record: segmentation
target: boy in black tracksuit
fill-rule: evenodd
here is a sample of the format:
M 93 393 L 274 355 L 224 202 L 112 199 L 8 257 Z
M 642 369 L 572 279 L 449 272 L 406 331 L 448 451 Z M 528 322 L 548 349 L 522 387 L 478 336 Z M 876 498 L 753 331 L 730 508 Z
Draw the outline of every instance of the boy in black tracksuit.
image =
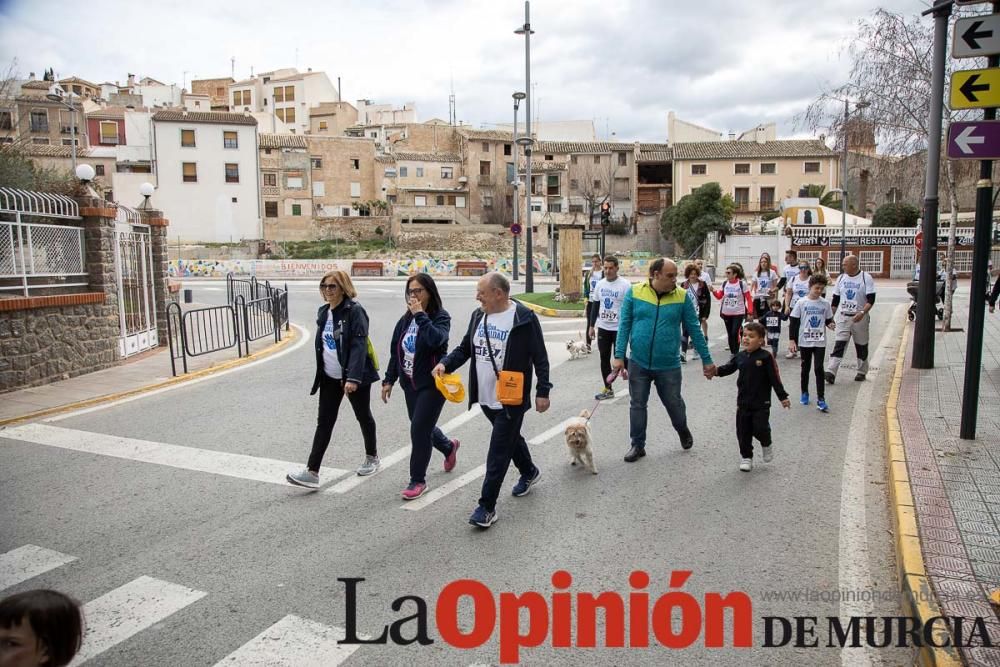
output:
M 767 345 L 771 347 L 773 355 L 777 358 L 781 334 L 782 321 L 786 320 L 789 317 L 783 313 L 780 302 L 776 299 L 769 301 L 768 308 L 761 316 L 760 322 L 765 326 L 767 334 Z
M 763 348 L 767 331 L 758 321 L 744 325 L 744 348 L 728 363 L 717 368 L 717 376 L 727 376 L 739 370 L 736 422 L 737 435 L 741 457 L 740 470 L 748 472 L 752 469 L 753 447 L 752 441 L 755 436 L 761 444 L 764 462 L 772 461 L 771 434 L 769 422 L 770 396 L 772 388 L 786 410 L 790 405 L 788 395 L 783 387 L 774 357 L 771 353 Z

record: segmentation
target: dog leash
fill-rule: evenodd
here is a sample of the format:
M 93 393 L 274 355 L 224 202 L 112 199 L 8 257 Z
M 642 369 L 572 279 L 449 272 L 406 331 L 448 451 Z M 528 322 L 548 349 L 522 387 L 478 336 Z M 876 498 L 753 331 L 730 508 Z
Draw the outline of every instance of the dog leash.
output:
M 623 369 L 612 372 L 606 379 L 607 384 L 610 386 L 620 375 L 624 381 L 628 379 L 628 373 L 626 369 L 622 368 Z M 603 401 L 601 400 L 596 400 L 593 408 L 590 412 L 590 416 L 586 418 L 585 423 L 589 423 L 596 412 L 597 409 Z

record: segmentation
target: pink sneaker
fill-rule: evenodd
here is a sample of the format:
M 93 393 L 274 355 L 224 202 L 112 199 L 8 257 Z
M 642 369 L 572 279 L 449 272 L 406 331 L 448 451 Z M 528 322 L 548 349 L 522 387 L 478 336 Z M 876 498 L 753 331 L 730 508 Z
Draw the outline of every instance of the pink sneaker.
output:
M 413 500 L 422 496 L 427 490 L 427 483 L 410 483 L 402 492 L 402 498 L 405 500 Z
M 451 441 L 453 448 L 451 453 L 446 458 L 444 462 L 444 472 L 451 472 L 455 467 L 457 463 L 457 451 L 461 444 L 459 440 L 455 439 L 451 439 Z

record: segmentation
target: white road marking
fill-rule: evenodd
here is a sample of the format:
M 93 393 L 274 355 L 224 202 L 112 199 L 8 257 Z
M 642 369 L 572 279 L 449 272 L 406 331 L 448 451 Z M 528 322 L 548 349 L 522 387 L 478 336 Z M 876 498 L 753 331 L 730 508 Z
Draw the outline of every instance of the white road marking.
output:
M 0 555 L 0 590 L 10 587 L 76 560 L 75 557 L 34 545 L 27 544 Z
M 55 422 L 106 409 L 130 402 L 150 397 L 181 388 L 187 388 L 199 383 L 215 379 L 229 374 L 243 371 L 274 360 L 298 350 L 302 346 L 313 341 L 313 336 L 307 333 L 304 328 L 296 324 L 292 323 L 299 333 L 299 340 L 292 345 L 274 354 L 246 364 L 230 368 L 222 371 L 158 389 L 66 413 L 45 419 L 44 422 Z
M 83 611 L 86 628 L 81 650 L 70 664 L 74 667 L 98 655 L 172 615 L 207 595 L 206 593 L 158 579 L 142 576 L 84 605 Z
M 249 642 L 218 662 L 215 666 L 235 665 L 239 667 L 335 667 L 342 663 L 358 649 L 359 645 L 337 644 L 347 636 L 345 630 L 335 626 L 331 627 L 293 615 L 287 615 Z
M 873 588 L 868 556 L 868 542 L 865 511 L 866 471 L 865 459 L 869 433 L 867 409 L 873 404 L 873 378 L 877 377 L 890 342 L 898 334 L 903 322 L 902 314 L 907 306 L 900 304 L 895 309 L 874 356 L 870 361 L 872 369 L 857 393 L 848 433 L 844 464 L 842 472 L 839 536 L 839 590 L 868 591 Z M 877 652 L 866 647 L 856 648 L 844 647 L 841 653 L 841 664 L 845 666 L 883 664 Z M 860 594 L 856 600 L 841 599 L 840 606 L 840 617 L 869 616 L 873 615 L 873 606 L 869 598 Z
M 457 416 L 440 426 L 441 430 L 448 435 L 455 430 L 481 413 L 478 406 Z M 374 475 L 364 476 L 355 475 L 335 484 L 323 493 L 330 493 L 343 494 L 355 488 Z M 395 464 L 409 456 L 411 449 L 408 445 L 381 459 L 380 471 Z
M 549 440 L 559 434 L 563 433 L 568 425 L 579 418 L 575 416 L 566 419 L 540 434 L 527 441 L 529 445 L 539 445 Z
M 285 474 L 302 465 L 279 460 L 183 446 L 65 428 L 39 423 L 32 423 L 0 430 L 0 437 L 88 453 L 96 454 L 243 479 L 282 485 L 287 485 Z M 324 467 L 320 471 L 321 478 L 334 479 L 346 475 L 350 471 Z
M 424 508 L 475 480 L 485 475 L 486 465 L 483 464 L 452 480 L 439 487 L 434 488 L 428 491 L 421 497 L 415 500 L 407 502 L 400 507 L 403 509 L 413 511 L 420 510 Z

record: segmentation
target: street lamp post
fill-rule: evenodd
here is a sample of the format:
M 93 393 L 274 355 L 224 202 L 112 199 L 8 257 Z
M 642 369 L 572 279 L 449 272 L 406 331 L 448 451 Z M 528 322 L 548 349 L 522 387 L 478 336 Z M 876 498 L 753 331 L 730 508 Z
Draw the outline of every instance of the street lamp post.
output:
M 531 138 L 530 55 L 530 36 L 533 32 L 530 26 L 530 0 L 525 0 L 525 21 L 522 27 L 515 30 L 515 34 L 524 35 L 525 39 L 526 95 L 525 103 L 526 109 L 526 123 L 525 136 L 518 140 L 525 150 L 526 164 L 526 219 L 525 223 L 526 243 L 525 253 L 526 257 L 525 288 L 525 293 L 532 293 L 534 284 L 532 227 L 531 218 L 532 209 L 531 202 L 532 191 L 531 168 L 531 146 L 534 142 Z
M 519 102 L 526 98 L 526 94 L 522 92 L 516 92 L 512 95 L 514 102 L 513 148 L 514 176 L 514 181 L 510 184 L 514 187 L 513 206 L 513 224 L 516 225 L 519 217 L 519 181 L 517 165 L 518 116 Z M 519 234 L 513 234 L 513 280 L 517 281 L 519 279 L 518 256 L 518 244 Z
M 57 85 L 50 86 L 49 93 L 45 96 L 51 101 L 58 102 L 71 111 L 71 149 L 72 169 L 74 173 L 76 172 L 77 162 L 76 118 L 76 109 L 71 102 L 66 102 L 65 96 L 61 88 Z
M 848 125 L 850 113 L 849 104 L 849 100 L 845 98 L 844 103 L 843 140 L 842 154 L 841 185 L 842 232 L 841 241 L 840 264 L 841 267 L 838 273 L 842 273 L 843 262 L 846 255 L 846 233 L 847 203 L 847 196 L 848 146 Z M 870 102 L 860 101 L 855 104 L 855 110 L 861 110 L 870 106 Z

